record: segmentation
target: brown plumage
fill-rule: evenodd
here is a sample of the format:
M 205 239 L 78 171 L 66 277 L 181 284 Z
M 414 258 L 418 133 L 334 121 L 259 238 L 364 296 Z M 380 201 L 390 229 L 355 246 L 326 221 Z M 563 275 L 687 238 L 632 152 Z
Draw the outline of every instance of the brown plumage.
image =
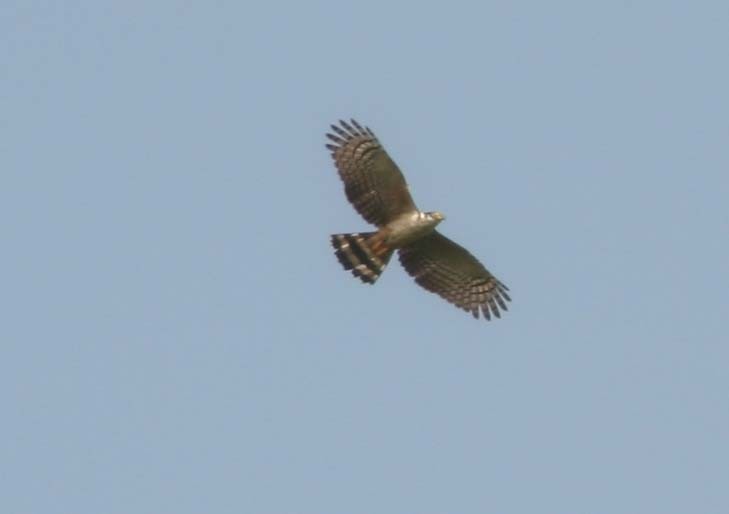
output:
M 356 121 L 352 120 L 351 125 L 341 120 L 342 129 L 335 125 L 330 126 L 335 134 L 327 134 L 328 138 L 336 144 L 326 144 L 327 148 L 332 151 L 332 155 L 344 185 L 347 198 L 366 221 L 380 227 L 400 215 L 417 209 L 409 193 L 404 176 L 382 147 L 372 131 L 359 125 Z
M 498 280 L 468 251 L 435 230 L 435 226 L 445 218 L 439 212 L 419 212 L 410 194 L 403 174 L 381 145 L 372 131 L 351 119 L 351 124 L 340 120 L 340 126 L 332 125 L 332 132 L 326 135 L 334 144 L 327 144 L 344 185 L 347 198 L 366 221 L 379 227 L 376 232 L 331 235 L 331 241 L 341 265 L 365 283 L 374 284 L 384 270 L 394 251 L 399 249 L 399 261 L 419 285 L 478 318 L 482 314 L 487 321 L 493 316 L 500 317 L 501 310 L 507 310 L 508 288 Z
M 487 320 L 491 320 L 491 314 L 500 318 L 500 310 L 508 310 L 505 301 L 511 300 L 507 292 L 508 288 L 489 273 L 483 265 L 465 249 L 436 231 L 431 234 L 399 250 L 399 260 L 408 273 L 424 288 L 439 295 L 449 302 L 479 318 L 479 310 Z

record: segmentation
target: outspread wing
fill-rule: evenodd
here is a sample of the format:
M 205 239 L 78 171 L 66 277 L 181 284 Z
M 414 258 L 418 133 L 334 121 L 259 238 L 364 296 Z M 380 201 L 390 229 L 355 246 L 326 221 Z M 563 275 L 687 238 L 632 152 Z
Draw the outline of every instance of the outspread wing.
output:
M 507 310 L 506 302 L 511 300 L 507 292 L 508 288 L 494 277 L 478 260 L 465 249 L 436 231 L 408 246 L 400 249 L 399 254 L 400 261 L 406 270 L 420 286 L 439 295 L 449 302 L 464 310 L 471 312 L 474 317 L 478 319 L 480 311 L 486 319 L 490 320 L 492 314 L 500 318 L 500 309 Z
M 355 120 L 351 120 L 351 124 L 340 120 L 341 126 L 331 125 L 332 132 L 326 135 L 334 144 L 325 145 L 331 152 L 340 176 L 344 184 L 347 198 L 367 222 L 381 227 L 401 214 L 417 210 L 411 197 L 403 174 L 381 145 L 372 131 L 359 125 Z

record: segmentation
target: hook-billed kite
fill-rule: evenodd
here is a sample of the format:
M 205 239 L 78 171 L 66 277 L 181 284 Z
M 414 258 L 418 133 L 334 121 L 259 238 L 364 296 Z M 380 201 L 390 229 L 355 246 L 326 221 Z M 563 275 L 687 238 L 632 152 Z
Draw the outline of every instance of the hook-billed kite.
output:
M 480 312 L 489 321 L 493 315 L 500 318 L 500 310 L 507 310 L 506 301 L 510 301 L 507 287 L 497 279 L 468 251 L 434 229 L 445 217 L 439 212 L 422 212 L 415 206 L 402 172 L 385 151 L 372 131 L 351 119 L 351 123 L 340 121 L 341 126 L 331 125 L 332 132 L 326 135 L 335 144 L 327 144 L 344 185 L 346 197 L 366 221 L 377 226 L 376 232 L 340 234 L 331 235 L 331 242 L 342 265 L 365 283 L 374 284 L 385 268 L 395 250 L 399 250 L 399 261 L 419 285 L 478 318 Z

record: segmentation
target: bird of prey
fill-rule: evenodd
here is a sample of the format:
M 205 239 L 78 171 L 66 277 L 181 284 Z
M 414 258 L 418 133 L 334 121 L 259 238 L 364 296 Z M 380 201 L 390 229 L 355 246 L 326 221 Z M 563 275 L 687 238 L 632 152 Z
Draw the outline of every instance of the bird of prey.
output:
M 510 301 L 507 287 L 493 276 L 478 260 L 465 249 L 434 229 L 445 217 L 439 212 L 422 212 L 415 205 L 402 172 L 389 156 L 372 131 L 353 120 L 349 123 L 340 120 L 340 126 L 332 125 L 327 137 L 332 141 L 325 146 L 330 150 L 348 199 L 357 211 L 367 222 L 375 225 L 379 230 L 372 232 L 337 234 L 331 235 L 331 243 L 341 264 L 364 283 L 374 284 L 384 270 L 395 250 L 399 251 L 399 261 L 419 285 L 478 318 L 481 313 L 487 321 L 493 316 L 500 317 L 500 310 L 507 310 L 506 301 Z

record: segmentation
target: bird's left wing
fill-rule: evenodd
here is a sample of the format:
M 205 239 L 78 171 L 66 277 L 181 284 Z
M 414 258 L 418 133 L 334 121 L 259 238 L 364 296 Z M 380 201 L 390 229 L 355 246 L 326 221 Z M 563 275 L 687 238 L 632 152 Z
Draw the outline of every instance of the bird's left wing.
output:
M 498 280 L 471 254 L 467 250 L 434 230 L 431 234 L 406 247 L 401 248 L 399 252 L 400 261 L 406 270 L 420 286 L 439 295 L 446 300 L 460 308 L 469 312 L 477 319 L 480 312 L 489 321 L 492 314 L 498 318 L 501 310 L 508 310 L 505 302 L 511 300 L 507 292 L 508 288 Z

